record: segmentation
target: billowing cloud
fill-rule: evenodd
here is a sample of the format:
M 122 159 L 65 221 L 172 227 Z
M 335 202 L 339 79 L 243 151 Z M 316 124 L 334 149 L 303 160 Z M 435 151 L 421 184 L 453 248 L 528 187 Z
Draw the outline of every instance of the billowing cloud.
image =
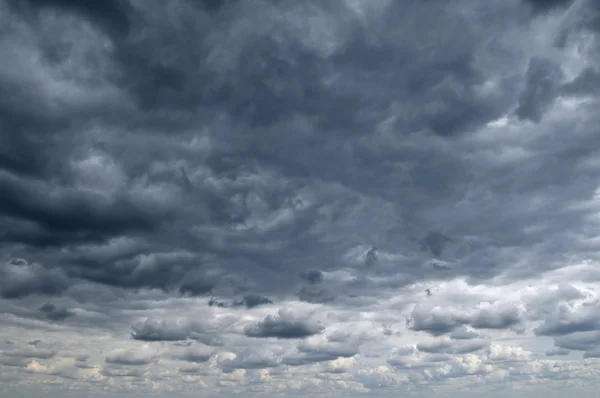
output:
M 198 321 L 190 321 L 186 319 L 160 319 L 150 318 L 143 321 L 140 321 L 133 325 L 130 332 L 132 339 L 143 341 L 178 341 L 190 339 L 197 340 L 206 344 L 214 345 L 218 345 L 220 341 L 218 334 L 211 326 Z
M 60 293 L 67 289 L 69 285 L 66 277 L 60 269 L 48 269 L 39 264 L 31 264 L 22 259 L 15 259 L 0 264 L 0 294 L 3 298 L 12 299 L 27 296 L 32 294 L 55 295 Z
M 385 1 L 237 0 L 138 1 L 8 0 L 0 3 L 0 375 L 2 396 L 120 395 L 207 395 L 315 396 L 398 395 L 591 395 L 600 373 L 600 278 L 598 233 L 600 156 L 598 97 L 600 93 L 600 2 L 593 0 Z
M 202 363 L 206 362 L 214 355 L 214 351 L 210 347 L 199 345 L 193 345 L 189 346 L 183 350 L 178 350 L 179 352 L 175 353 L 174 357 L 186 361 L 196 363 Z
M 253 325 L 248 325 L 243 332 L 249 337 L 262 338 L 267 338 L 272 337 L 280 339 L 292 339 L 303 338 L 320 333 L 324 328 L 316 321 L 307 316 L 300 316 L 296 315 L 290 310 L 281 309 L 275 314 L 268 315 L 262 320 Z
M 143 350 L 116 350 L 105 357 L 105 363 L 111 364 L 133 366 L 148 365 L 154 360 L 154 356 L 147 350 Z
M 517 326 L 521 323 L 523 318 L 522 309 L 518 306 L 512 303 L 492 302 L 483 302 L 473 308 L 467 309 L 447 307 L 417 305 L 407 320 L 407 324 L 410 329 L 418 331 L 425 331 L 434 335 L 441 335 L 453 332 L 460 327 L 466 325 L 476 329 L 505 329 Z

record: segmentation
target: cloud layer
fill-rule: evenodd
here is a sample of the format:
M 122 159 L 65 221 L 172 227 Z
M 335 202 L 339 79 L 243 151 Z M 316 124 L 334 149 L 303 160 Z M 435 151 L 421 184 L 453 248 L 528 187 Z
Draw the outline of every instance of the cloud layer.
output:
M 0 396 L 141 396 L 153 392 L 176 396 L 250 394 L 317 396 L 466 395 L 513 396 L 554 392 L 556 396 L 589 395 L 600 374 L 599 188 L 600 3 L 592 0 L 388 1 L 240 1 L 228 0 L 140 1 L 7 0 L 0 5 L 0 345 Z

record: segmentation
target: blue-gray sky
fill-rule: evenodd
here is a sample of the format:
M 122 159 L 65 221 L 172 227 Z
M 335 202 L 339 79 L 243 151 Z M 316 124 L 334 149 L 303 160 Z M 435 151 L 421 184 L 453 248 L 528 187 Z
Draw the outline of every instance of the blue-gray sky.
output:
M 600 135 L 600 2 L 595 0 L 179 0 L 83 1 L 67 0 L 0 0 L 0 394 L 4 397 L 98 397 L 193 396 L 462 397 L 593 397 L 600 379 Z

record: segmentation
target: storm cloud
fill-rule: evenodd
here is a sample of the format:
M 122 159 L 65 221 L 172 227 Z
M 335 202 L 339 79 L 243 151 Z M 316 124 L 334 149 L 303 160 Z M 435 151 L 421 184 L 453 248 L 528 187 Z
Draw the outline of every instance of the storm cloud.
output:
M 600 373 L 600 281 L 598 228 L 600 165 L 598 98 L 600 94 L 600 2 L 593 0 L 320 1 L 226 0 L 139 1 L 9 0 L 0 3 L 0 348 L 0 395 L 64 396 L 69 393 L 135 396 L 157 394 L 227 396 L 231 394 L 305 396 L 403 395 L 536 394 L 590 395 Z

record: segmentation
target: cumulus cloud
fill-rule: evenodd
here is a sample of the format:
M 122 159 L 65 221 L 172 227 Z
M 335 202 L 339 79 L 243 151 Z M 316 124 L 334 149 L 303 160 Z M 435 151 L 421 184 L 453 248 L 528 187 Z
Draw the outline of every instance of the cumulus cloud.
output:
M 473 308 L 458 308 L 437 306 L 421 305 L 416 306 L 407 320 L 407 324 L 410 329 L 418 331 L 425 331 L 434 335 L 441 335 L 453 332 L 459 328 L 466 325 L 476 329 L 505 329 L 517 326 L 522 322 L 523 318 L 522 310 L 517 304 L 498 301 L 496 302 L 483 302 Z
M 209 347 L 201 345 L 192 345 L 183 350 L 179 350 L 174 354 L 174 358 L 182 360 L 189 362 L 198 363 L 202 363 L 206 362 L 214 355 L 214 351 Z
M 217 345 L 221 343 L 217 332 L 212 325 L 208 325 L 199 321 L 191 321 L 187 319 L 163 319 L 149 318 L 132 325 L 130 332 L 131 338 L 135 340 L 146 341 L 178 341 L 190 339 L 197 340 L 203 343 L 211 345 Z
M 555 310 L 548 316 L 544 319 L 543 323 L 534 330 L 537 335 L 546 336 L 556 336 L 565 335 L 577 332 L 584 332 L 596 330 L 600 328 L 600 314 L 598 311 L 599 307 L 597 303 L 591 303 L 575 306 L 569 303 L 562 302 L 557 305 Z
M 493 361 L 525 361 L 531 357 L 532 353 L 523 349 L 522 347 L 505 345 L 501 344 L 491 344 L 489 350 L 489 359 Z
M 105 357 L 105 361 L 107 364 L 111 364 L 133 366 L 147 365 L 151 363 L 155 358 L 150 349 L 146 348 L 146 349 L 118 350 L 115 351 L 109 354 Z
M 298 366 L 315 363 L 329 361 L 333 361 L 351 358 L 359 354 L 359 350 L 361 343 L 360 339 L 338 333 L 334 333 L 322 338 L 304 341 L 297 345 L 295 352 L 284 358 L 283 363 L 292 366 Z M 329 371 L 333 371 L 331 368 Z
M 463 340 L 474 339 L 480 337 L 480 334 L 471 328 L 468 327 L 463 325 L 455 330 L 451 333 L 449 335 L 452 339 L 459 340 Z
M 248 337 L 263 338 L 294 339 L 307 337 L 321 332 L 325 329 L 318 322 L 305 315 L 295 315 L 291 310 L 281 309 L 275 314 L 267 315 L 263 320 L 248 326 L 243 331 Z

